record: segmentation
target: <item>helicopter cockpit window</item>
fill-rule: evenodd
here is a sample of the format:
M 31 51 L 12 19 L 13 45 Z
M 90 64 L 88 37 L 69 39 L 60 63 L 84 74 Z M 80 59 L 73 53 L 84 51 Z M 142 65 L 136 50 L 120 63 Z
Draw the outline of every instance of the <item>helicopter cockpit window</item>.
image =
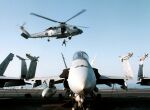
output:
M 53 28 L 51 27 L 50 27 L 45 30 L 51 30 Z
M 76 25 L 75 27 L 74 25 L 73 29 L 77 29 Z
M 84 52 L 82 51 L 78 51 L 80 52 L 76 52 L 73 57 L 73 60 L 80 59 L 84 59 L 88 60 L 89 59 L 88 55 Z

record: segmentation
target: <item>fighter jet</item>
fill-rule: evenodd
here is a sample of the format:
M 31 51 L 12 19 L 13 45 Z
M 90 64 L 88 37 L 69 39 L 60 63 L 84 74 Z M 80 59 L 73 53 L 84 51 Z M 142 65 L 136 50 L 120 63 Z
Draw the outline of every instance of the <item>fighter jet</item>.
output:
M 11 60 L 12 62 L 14 55 L 15 54 L 10 53 L 0 65 L 0 87 L 16 86 L 25 85 L 25 83 L 23 79 L 19 78 L 12 77 L 8 77 L 3 75 L 7 67 Z
M 146 86 L 150 86 L 150 77 L 144 77 L 143 72 L 143 67 L 145 59 L 148 57 L 148 54 L 143 55 L 145 56 L 140 57 L 139 64 L 138 76 L 138 80 L 137 84 L 143 85 Z
M 127 85 L 125 81 L 125 79 L 129 78 L 130 80 L 131 76 L 127 77 L 128 74 L 127 73 L 126 77 L 110 77 L 102 75 L 99 73 L 97 68 L 93 68 L 89 62 L 89 58 L 85 51 L 79 51 L 74 54 L 71 66 L 72 67 L 64 69 L 61 75 L 60 74 L 60 78 L 64 78 L 56 81 L 55 80 L 55 84 L 62 83 L 63 83 L 66 90 L 69 91 L 74 103 L 73 109 L 86 109 L 88 108 L 86 104 L 86 99 L 89 95 L 91 98 L 92 99 L 94 99 L 95 93 L 93 92 L 98 92 L 98 88 L 95 86 L 98 84 L 105 84 L 111 86 L 111 84 L 117 84 L 121 85 L 121 88 L 126 89 L 127 89 Z M 131 55 L 128 55 L 124 57 L 121 57 L 121 61 L 123 62 L 131 57 Z
M 42 87 L 43 90 L 41 95 L 42 95 L 43 98 L 46 98 L 51 96 L 55 94 L 56 92 L 56 87 L 54 85 L 54 80 L 49 77 L 43 78 L 45 77 L 37 77 L 39 78 L 35 77 L 35 75 L 37 66 L 37 62 L 39 57 L 33 56 L 29 55 L 31 54 L 26 54 L 26 57 L 31 61 L 28 70 L 27 67 L 26 61 L 27 59 L 21 57 L 17 55 L 17 56 L 21 61 L 21 78 L 25 79 L 26 84 L 28 84 L 32 85 L 32 89 L 36 88 L 36 89 L 40 87 L 38 86 L 42 86 L 44 83 L 46 86 L 47 87 Z M 21 87 L 24 88 L 24 86 Z M 48 81 L 48 85 L 47 83 Z

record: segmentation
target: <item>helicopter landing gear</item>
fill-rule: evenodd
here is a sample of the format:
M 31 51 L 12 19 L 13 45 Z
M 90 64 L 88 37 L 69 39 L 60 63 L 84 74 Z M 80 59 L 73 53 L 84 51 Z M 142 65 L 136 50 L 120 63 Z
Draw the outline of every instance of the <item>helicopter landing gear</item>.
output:
M 70 41 L 72 37 L 68 37 L 68 38 Z
M 46 40 L 49 42 L 50 40 L 51 39 Z

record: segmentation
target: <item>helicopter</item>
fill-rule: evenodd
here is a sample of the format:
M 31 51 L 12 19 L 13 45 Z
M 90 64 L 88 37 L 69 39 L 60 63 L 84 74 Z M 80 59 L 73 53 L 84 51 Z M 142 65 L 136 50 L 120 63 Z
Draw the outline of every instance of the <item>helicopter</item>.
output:
M 46 38 L 47 36 L 48 40 L 47 40 L 49 43 L 50 39 L 50 38 L 54 38 L 55 37 L 57 39 L 61 39 L 63 38 L 64 40 L 62 45 L 65 44 L 66 46 L 66 42 L 65 38 L 68 38 L 70 41 L 72 37 L 83 33 L 82 29 L 81 29 L 78 27 L 84 28 L 88 28 L 83 26 L 78 26 L 67 24 L 67 22 L 78 16 L 86 11 L 84 8 L 83 10 L 82 10 L 76 14 L 65 21 L 63 22 L 57 21 L 50 18 L 45 17 L 41 15 L 34 13 L 30 13 L 31 15 L 45 19 L 56 23 L 60 23 L 59 24 L 58 26 L 50 27 L 45 30 L 44 31 L 32 34 L 31 34 L 24 28 L 25 22 L 21 27 L 20 25 L 21 32 L 22 30 L 21 36 L 25 38 L 25 39 L 32 38 Z

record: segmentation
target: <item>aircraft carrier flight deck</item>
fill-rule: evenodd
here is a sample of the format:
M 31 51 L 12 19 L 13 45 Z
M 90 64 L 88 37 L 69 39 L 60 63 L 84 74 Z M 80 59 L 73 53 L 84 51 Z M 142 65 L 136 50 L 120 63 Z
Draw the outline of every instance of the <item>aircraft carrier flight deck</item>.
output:
M 20 110 L 18 109 L 25 110 L 71 110 L 72 104 L 72 103 L 69 99 L 65 97 L 65 92 L 62 90 L 57 90 L 57 93 L 53 96 L 44 100 L 41 96 L 42 90 L 38 89 L 33 90 L 29 89 L 1 89 L 0 92 L 0 109 L 5 110 Z M 129 89 L 128 91 L 120 90 L 116 90 L 106 89 L 104 90 L 100 90 L 95 100 L 94 99 L 92 110 L 97 110 L 101 109 L 102 110 L 106 109 L 113 110 L 149 110 L 150 108 L 150 103 L 149 105 L 150 99 L 150 90 L 146 89 Z

